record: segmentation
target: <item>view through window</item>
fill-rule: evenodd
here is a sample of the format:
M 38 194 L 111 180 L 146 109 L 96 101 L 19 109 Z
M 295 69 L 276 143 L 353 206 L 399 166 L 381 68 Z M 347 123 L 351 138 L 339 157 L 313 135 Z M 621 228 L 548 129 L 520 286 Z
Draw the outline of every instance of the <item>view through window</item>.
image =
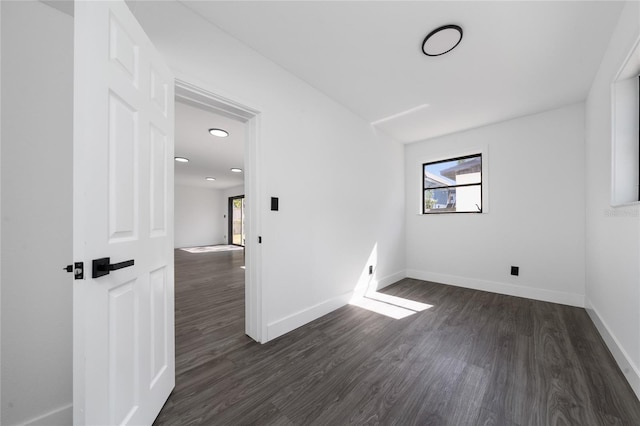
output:
M 422 214 L 436 213 L 482 213 L 482 158 L 481 154 L 467 156 L 454 158 L 423 164 L 423 191 Z
M 229 244 L 243 246 L 245 245 L 245 232 L 244 228 L 245 222 L 245 199 L 243 195 L 242 196 L 229 197 Z

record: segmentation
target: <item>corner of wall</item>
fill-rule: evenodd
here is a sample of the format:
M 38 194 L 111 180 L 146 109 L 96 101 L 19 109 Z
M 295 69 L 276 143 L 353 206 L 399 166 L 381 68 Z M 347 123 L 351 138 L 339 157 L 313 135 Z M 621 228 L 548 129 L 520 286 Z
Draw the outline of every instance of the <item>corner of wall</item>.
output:
M 640 370 L 633 362 L 631 358 L 622 346 L 611 330 L 590 301 L 586 298 L 585 303 L 585 308 L 588 314 L 604 341 L 631 387 L 639 400 L 640 398 Z
M 48 413 L 38 417 L 30 420 L 24 423 L 24 426 L 40 426 L 63 425 L 69 425 L 73 424 L 73 406 L 69 404 L 54 410 Z
M 402 270 L 395 273 L 379 279 L 376 286 L 375 290 L 378 291 L 387 287 L 407 277 L 407 270 Z
M 267 324 L 267 335 L 265 342 L 270 341 L 325 315 L 348 304 L 352 296 L 352 292 L 348 292 L 310 307 L 302 310 L 283 318 Z
M 585 204 L 586 217 L 585 230 L 586 241 L 585 246 L 585 309 L 635 394 L 640 400 L 640 380 L 639 323 L 629 318 L 637 318 L 640 302 L 637 298 L 637 284 L 640 276 L 638 239 L 639 223 L 632 218 L 638 214 L 637 206 L 612 206 L 615 200 L 612 187 L 614 154 L 612 144 L 614 125 L 612 84 L 620 75 L 640 38 L 640 3 L 628 0 L 623 8 L 599 67 L 591 85 L 585 104 L 585 187 L 586 191 Z
M 267 337 L 263 343 L 272 340 L 321 317 L 333 311 L 349 304 L 355 292 L 351 291 L 338 296 L 297 312 L 286 317 L 272 322 L 267 325 Z M 376 291 L 386 287 L 406 277 L 406 272 L 402 270 L 379 279 L 375 284 Z
M 561 304 L 578 307 L 584 307 L 584 295 L 575 293 L 564 292 L 524 286 L 520 286 L 502 282 L 491 281 L 432 272 L 415 270 L 407 270 L 407 277 L 415 279 L 439 283 L 483 291 L 548 302 Z

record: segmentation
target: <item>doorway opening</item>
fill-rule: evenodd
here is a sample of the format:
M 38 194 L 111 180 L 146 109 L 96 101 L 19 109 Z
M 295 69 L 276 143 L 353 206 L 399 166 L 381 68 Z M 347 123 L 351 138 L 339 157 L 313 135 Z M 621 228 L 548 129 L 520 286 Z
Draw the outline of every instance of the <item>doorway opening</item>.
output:
M 228 244 L 245 247 L 245 195 L 240 195 L 238 196 L 233 196 L 228 198 Z
M 258 182 L 259 182 L 258 141 L 259 111 L 250 108 L 181 80 L 175 80 L 175 101 L 203 110 L 213 112 L 221 116 L 241 123 L 244 128 L 244 165 L 241 170 L 244 177 L 243 186 L 234 188 L 234 193 L 223 192 L 221 202 L 227 201 L 228 197 L 242 195 L 241 212 L 240 241 L 244 247 L 244 322 L 245 334 L 254 340 L 263 343 L 267 340 L 266 323 L 263 319 L 261 281 L 260 276 L 261 258 L 260 247 L 258 243 L 260 224 L 259 208 L 260 202 Z M 224 228 L 222 244 L 236 245 L 228 240 L 234 235 L 228 229 L 227 215 L 228 211 L 224 211 L 218 216 L 221 224 Z M 227 165 L 227 171 L 231 168 L 241 168 L 237 165 Z M 200 176 L 203 182 L 209 177 L 217 176 Z M 179 142 L 176 137 L 176 147 Z M 180 156 L 177 151 L 175 155 Z

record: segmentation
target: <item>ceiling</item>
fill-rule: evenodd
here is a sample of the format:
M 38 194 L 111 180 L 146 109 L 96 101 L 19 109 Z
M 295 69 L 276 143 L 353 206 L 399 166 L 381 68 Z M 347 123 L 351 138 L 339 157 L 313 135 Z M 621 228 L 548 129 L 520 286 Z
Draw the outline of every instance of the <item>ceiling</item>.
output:
M 189 158 L 189 163 L 175 162 L 175 184 L 196 187 L 218 189 L 224 189 L 244 184 L 244 173 L 236 173 L 229 171 L 233 167 L 244 169 L 244 124 L 211 111 L 180 101 L 175 102 L 175 156 Z M 214 137 L 207 131 L 211 128 L 220 128 L 229 132 L 229 136 L 225 138 Z M 205 177 L 215 177 L 216 181 L 206 181 Z
M 562 106 L 585 99 L 622 8 L 622 2 L 608 1 L 529 2 L 383 1 L 181 1 L 187 7 L 332 98 L 380 129 L 404 142 L 412 142 Z M 421 53 L 421 42 L 430 31 L 444 24 L 458 24 L 464 29 L 464 38 L 457 48 L 442 57 L 427 57 Z

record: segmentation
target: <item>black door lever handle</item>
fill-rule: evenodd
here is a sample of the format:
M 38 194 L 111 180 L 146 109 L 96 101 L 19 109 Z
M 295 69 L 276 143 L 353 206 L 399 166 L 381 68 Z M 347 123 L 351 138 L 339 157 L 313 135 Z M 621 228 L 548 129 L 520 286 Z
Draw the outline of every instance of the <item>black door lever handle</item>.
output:
M 92 278 L 97 278 L 102 276 L 107 275 L 112 271 L 117 270 L 128 267 L 134 265 L 134 259 L 113 264 L 110 263 L 110 257 L 98 259 L 93 260 L 92 269 Z
M 135 265 L 134 264 L 134 260 L 127 260 L 129 261 L 124 261 L 119 263 L 113 264 L 109 264 L 104 266 L 100 266 L 98 270 L 105 270 L 112 271 Z

